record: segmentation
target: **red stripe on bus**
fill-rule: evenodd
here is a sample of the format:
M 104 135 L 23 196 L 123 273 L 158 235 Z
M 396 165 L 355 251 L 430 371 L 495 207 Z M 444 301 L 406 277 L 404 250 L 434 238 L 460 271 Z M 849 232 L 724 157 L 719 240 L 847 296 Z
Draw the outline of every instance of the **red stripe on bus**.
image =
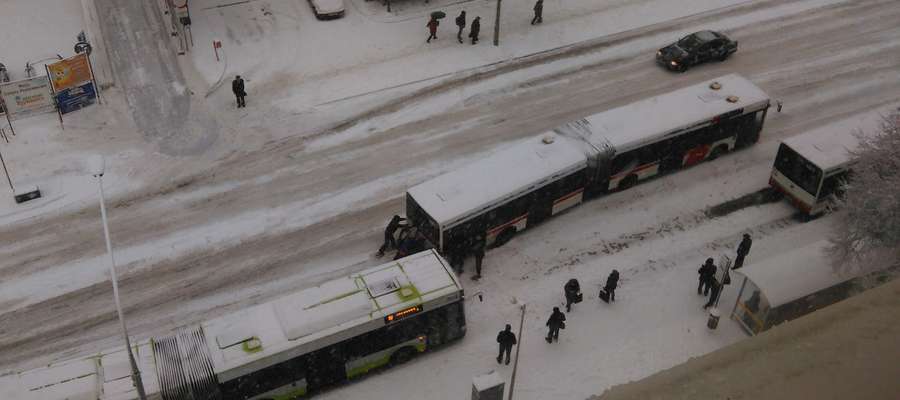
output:
M 791 193 L 782 185 L 773 178 L 775 177 L 770 177 L 770 185 L 783 194 L 789 198 L 790 202 L 794 204 L 795 207 L 808 214 L 812 211 L 812 206 L 807 204 L 803 201 Z
M 527 217 L 527 213 L 525 214 L 497 227 L 488 230 L 488 235 L 491 235 L 495 233 L 495 232 L 503 229 L 518 222 Z
M 555 200 L 553 204 L 556 205 L 556 204 L 566 200 L 579 194 L 583 192 L 584 188 L 581 188 L 573 192 L 563 196 L 556 200 Z

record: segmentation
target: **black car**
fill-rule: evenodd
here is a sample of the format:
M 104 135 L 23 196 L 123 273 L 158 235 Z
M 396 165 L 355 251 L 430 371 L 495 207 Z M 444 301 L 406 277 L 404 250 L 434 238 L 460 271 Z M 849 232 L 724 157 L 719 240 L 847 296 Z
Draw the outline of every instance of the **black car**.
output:
M 656 61 L 670 70 L 682 72 L 686 71 L 690 66 L 713 60 L 723 61 L 736 51 L 738 42 L 730 39 L 726 36 L 718 32 L 706 30 L 693 33 L 688 35 L 676 42 L 659 50 L 656 55 Z

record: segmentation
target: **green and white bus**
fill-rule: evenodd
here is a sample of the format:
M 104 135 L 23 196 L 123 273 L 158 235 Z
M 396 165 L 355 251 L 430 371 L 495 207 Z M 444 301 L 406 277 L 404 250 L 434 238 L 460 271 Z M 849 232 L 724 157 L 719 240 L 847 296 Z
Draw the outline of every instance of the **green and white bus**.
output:
M 447 262 L 432 249 L 378 266 L 180 330 L 173 334 L 135 343 L 135 355 L 149 400 L 286 400 L 295 399 L 333 384 L 349 380 L 381 367 L 401 364 L 418 354 L 462 338 L 466 332 L 463 288 Z M 130 376 L 130 367 L 124 350 L 120 347 L 77 359 L 53 363 L 41 368 L 0 376 L 0 399 L 35 400 L 129 400 L 137 398 Z

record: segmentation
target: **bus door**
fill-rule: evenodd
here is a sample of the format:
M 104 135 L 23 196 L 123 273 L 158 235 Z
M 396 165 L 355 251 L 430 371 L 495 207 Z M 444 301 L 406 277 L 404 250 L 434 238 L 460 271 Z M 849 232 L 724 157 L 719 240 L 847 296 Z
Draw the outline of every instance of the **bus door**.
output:
M 345 361 L 340 350 L 339 345 L 333 345 L 314 352 L 310 354 L 308 363 L 307 378 L 311 386 L 316 389 L 331 385 L 346 380 L 347 376 L 345 365 Z
M 538 189 L 532 194 L 533 198 L 528 211 L 527 227 L 533 226 L 548 218 L 552 215 L 552 210 L 556 184 L 558 182 L 554 182 Z

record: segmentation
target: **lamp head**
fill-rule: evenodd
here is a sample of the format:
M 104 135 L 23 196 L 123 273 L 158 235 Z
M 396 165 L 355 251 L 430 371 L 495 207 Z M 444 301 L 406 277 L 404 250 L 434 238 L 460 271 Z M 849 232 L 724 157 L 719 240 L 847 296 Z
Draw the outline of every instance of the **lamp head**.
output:
M 105 158 L 101 155 L 93 155 L 88 160 L 88 170 L 93 176 L 98 177 L 103 176 L 105 169 Z

